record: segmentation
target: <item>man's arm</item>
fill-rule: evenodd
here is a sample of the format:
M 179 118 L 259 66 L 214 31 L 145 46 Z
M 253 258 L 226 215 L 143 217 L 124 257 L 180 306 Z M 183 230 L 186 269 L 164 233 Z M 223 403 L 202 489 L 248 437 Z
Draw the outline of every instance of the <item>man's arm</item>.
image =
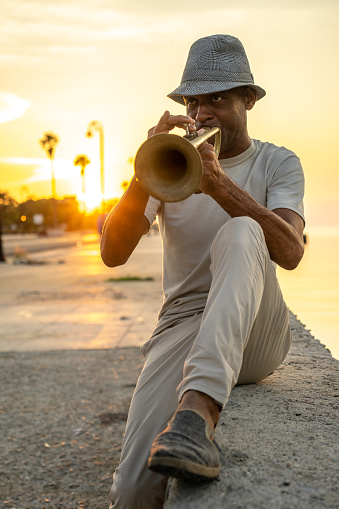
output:
M 102 259 L 107 266 L 112 267 L 123 265 L 128 259 L 136 247 L 142 237 L 148 230 L 150 226 L 148 221 L 144 214 L 149 197 L 140 186 L 134 176 L 128 189 L 119 202 L 109 215 L 105 223 L 102 234 L 101 243 L 101 255 Z M 167 110 L 160 119 L 157 125 L 148 131 L 148 138 L 159 133 L 167 133 L 176 127 L 184 128 L 185 125 L 189 124 L 189 130 L 195 130 L 195 122 L 189 117 L 185 115 L 171 115 Z
M 110 267 L 115 267 L 119 265 L 123 265 L 127 261 L 142 237 L 147 231 L 150 225 L 144 213 L 149 197 L 141 188 L 134 176 L 129 187 L 119 202 L 111 212 L 106 221 L 103 230 L 101 240 L 101 257 L 105 264 Z
M 271 259 L 284 269 L 291 270 L 297 267 L 302 258 L 304 252 L 303 233 L 304 223 L 302 218 L 292 210 L 283 208 L 276 209 L 272 211 L 261 205 L 248 193 L 231 180 L 222 170 L 218 161 L 215 156 L 213 147 L 206 142 L 199 149 L 203 162 L 204 171 L 200 186 L 201 191 L 209 195 L 232 217 L 248 216 L 257 221 L 262 227 Z

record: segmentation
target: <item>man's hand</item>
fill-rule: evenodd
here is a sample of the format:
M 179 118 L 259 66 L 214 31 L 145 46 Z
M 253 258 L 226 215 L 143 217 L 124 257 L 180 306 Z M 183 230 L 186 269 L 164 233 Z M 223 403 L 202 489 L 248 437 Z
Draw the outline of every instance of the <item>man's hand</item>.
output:
M 225 174 L 221 167 L 217 157 L 216 158 L 214 147 L 209 142 L 205 142 L 198 148 L 202 161 L 203 167 L 202 178 L 200 183 L 199 188 L 204 194 L 213 194 L 213 191 L 221 187 L 219 186 L 225 185 L 224 178 Z
M 165 112 L 160 119 L 157 125 L 148 130 L 148 138 L 160 133 L 168 133 L 176 127 L 184 129 L 187 124 L 190 131 L 195 131 L 196 127 L 195 126 L 195 120 L 188 116 L 184 115 L 171 115 L 169 111 L 165 111 Z
M 202 192 L 209 195 L 232 217 L 247 216 L 252 218 L 258 222 L 262 228 L 271 259 L 283 268 L 293 270 L 298 264 L 303 256 L 304 248 L 302 237 L 304 224 L 302 218 L 294 211 L 282 208 L 276 209 L 272 211 L 261 205 L 243 189 L 238 186 L 222 169 L 216 156 L 212 145 L 205 141 L 198 149 L 203 163 L 203 173 L 199 188 Z

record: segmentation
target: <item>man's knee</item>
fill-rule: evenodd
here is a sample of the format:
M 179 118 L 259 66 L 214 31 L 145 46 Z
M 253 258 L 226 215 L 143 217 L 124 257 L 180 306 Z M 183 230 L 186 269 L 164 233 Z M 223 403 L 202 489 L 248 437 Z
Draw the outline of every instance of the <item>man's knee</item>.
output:
M 211 250 L 212 257 L 214 253 L 216 253 L 225 252 L 229 249 L 239 248 L 241 252 L 252 251 L 255 246 L 262 252 L 266 252 L 267 250 L 263 231 L 258 222 L 251 218 L 246 216 L 242 216 L 233 218 L 226 222 L 219 230 L 213 242 Z
M 236 240 L 242 240 L 248 237 L 255 237 L 264 240 L 264 237 L 262 229 L 258 222 L 251 218 L 247 216 L 241 216 L 232 218 L 221 227 L 216 237 L 225 234 L 229 240 L 230 237 Z

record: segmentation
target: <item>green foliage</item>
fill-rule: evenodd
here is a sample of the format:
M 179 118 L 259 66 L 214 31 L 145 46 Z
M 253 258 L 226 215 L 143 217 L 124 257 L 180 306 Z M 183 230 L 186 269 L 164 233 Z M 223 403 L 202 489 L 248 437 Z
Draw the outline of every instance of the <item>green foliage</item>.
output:
M 39 142 L 41 146 L 45 151 L 47 156 L 52 160 L 54 157 L 56 146 L 59 142 L 59 140 L 58 136 L 51 132 L 46 132 L 45 134 L 44 132 L 44 137 L 39 140 Z
M 66 197 L 60 200 L 48 199 L 30 199 L 20 204 L 15 200 L 5 191 L 0 191 L 0 204 L 2 204 L 2 229 L 3 233 L 19 233 L 38 232 L 45 228 L 49 228 L 53 227 L 53 205 L 55 201 L 58 223 L 63 226 L 68 231 L 73 231 L 81 229 L 97 229 L 97 221 L 98 217 L 101 212 L 99 209 L 90 214 L 79 213 L 78 202 L 75 196 Z M 41 226 L 34 224 L 33 218 L 34 214 L 43 214 L 45 223 Z M 25 221 L 20 220 L 23 216 L 27 217 Z
M 8 192 L 4 191 L 0 191 L 0 202 L 2 210 L 2 229 L 4 233 L 8 229 L 12 223 L 17 224 L 20 220 L 20 213 L 18 205 L 18 202 L 11 197 Z
M 73 163 L 76 166 L 80 166 L 83 168 L 84 168 L 89 164 L 91 163 L 90 159 L 84 154 L 79 154 L 81 155 L 76 156 Z
M 125 277 L 115 278 L 110 278 L 105 281 L 108 282 L 124 282 L 143 281 L 154 281 L 154 278 L 152 277 L 144 277 L 144 278 L 136 276 L 123 276 Z
M 98 208 L 89 214 L 79 211 L 79 202 L 75 196 L 69 196 L 62 199 L 39 199 L 29 198 L 25 202 L 19 203 L 6 191 L 0 189 L 0 205 L 2 209 L 2 233 L 35 233 L 47 228 L 52 228 L 54 224 L 53 215 L 54 204 L 55 205 L 57 216 L 57 224 L 69 231 L 83 230 L 85 229 L 98 230 L 98 220 L 101 215 L 106 215 L 115 207 L 119 200 L 118 198 L 113 198 L 104 202 L 102 207 Z M 42 214 L 44 218 L 44 224 L 41 226 L 34 224 L 33 218 L 34 214 Z M 27 217 L 25 221 L 20 220 L 23 216 Z

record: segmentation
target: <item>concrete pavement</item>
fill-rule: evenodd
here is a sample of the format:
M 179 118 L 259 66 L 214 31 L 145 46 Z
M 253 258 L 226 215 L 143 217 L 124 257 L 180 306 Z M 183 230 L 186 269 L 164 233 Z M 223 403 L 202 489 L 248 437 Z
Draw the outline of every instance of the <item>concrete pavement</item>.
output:
M 2 235 L 3 250 L 6 257 L 13 257 L 17 251 L 21 252 L 34 253 L 62 247 L 68 247 L 75 246 L 80 240 L 80 243 L 85 236 L 80 232 L 70 232 L 54 231 L 52 230 L 46 237 L 35 234 L 6 234 Z
M 291 314 L 290 319 L 294 338 L 291 350 L 284 362 L 273 374 L 259 384 L 236 387 L 232 390 L 231 397 L 222 414 L 217 429 L 216 439 L 221 448 L 221 472 L 218 480 L 211 483 L 193 483 L 174 480 L 170 484 L 164 509 L 337 509 L 339 505 L 339 442 L 338 438 L 339 424 L 339 364 L 319 342 L 313 338 L 301 323 Z
M 14 265 L 11 257 L 6 264 L 0 264 L 1 291 L 0 296 L 0 351 L 16 351 L 113 348 L 120 346 L 140 346 L 150 335 L 156 323 L 157 314 L 162 300 L 161 279 L 161 245 L 158 235 L 152 234 L 143 239 L 135 252 L 125 266 L 113 269 L 104 266 L 100 257 L 98 235 L 79 237 L 72 247 L 62 247 L 28 255 L 29 261 L 42 263 L 34 265 Z M 118 281 L 122 278 L 141 278 L 135 281 Z M 152 277 L 152 281 L 144 280 Z

